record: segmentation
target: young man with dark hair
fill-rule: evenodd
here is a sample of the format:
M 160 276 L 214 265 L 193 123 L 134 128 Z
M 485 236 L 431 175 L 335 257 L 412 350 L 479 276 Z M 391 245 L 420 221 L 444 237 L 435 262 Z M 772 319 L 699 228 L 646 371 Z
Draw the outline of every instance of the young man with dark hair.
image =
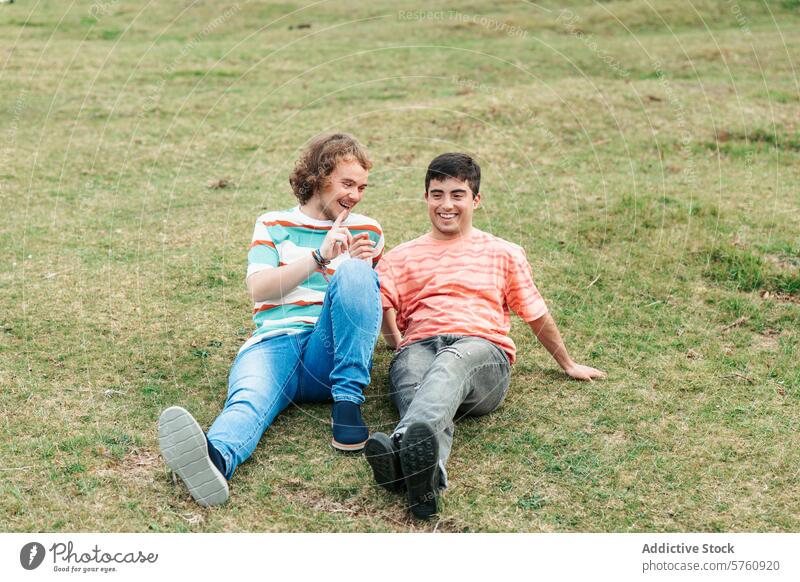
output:
M 423 519 L 437 513 L 439 490 L 447 485 L 445 463 L 450 453 L 456 417 L 486 415 L 501 404 L 508 390 L 510 370 L 516 355 L 515 343 L 509 337 L 511 309 L 527 322 L 539 340 L 570 378 L 589 381 L 606 375 L 599 370 L 575 363 L 565 348 L 558 329 L 532 279 L 530 267 L 523 248 L 472 227 L 473 212 L 480 205 L 480 167 L 471 157 L 460 153 L 449 153 L 436 157 L 429 165 L 425 179 L 425 198 L 432 227 L 430 233 L 390 250 L 378 265 L 384 314 L 383 334 L 390 347 L 398 349 L 390 366 L 391 397 L 401 417 L 392 435 L 374 433 L 366 443 L 365 454 L 377 483 L 391 490 L 405 490 L 412 514 Z
M 206 435 L 189 412 L 177 405 L 164 411 L 159 420 L 160 448 L 167 465 L 183 480 L 195 500 L 203 506 L 222 504 L 228 497 L 228 482 L 237 467 L 251 456 L 263 433 L 279 413 L 292 404 L 332 401 L 332 446 L 343 451 L 362 450 L 369 434 L 360 412 L 364 389 L 370 380 L 371 357 L 379 331 L 381 315 L 378 280 L 373 268 L 380 258 L 384 242 L 380 225 L 370 218 L 351 212 L 364 195 L 371 162 L 363 145 L 347 134 L 324 134 L 312 139 L 296 164 L 289 181 L 300 205 L 288 210 L 266 213 L 258 217 L 249 251 L 246 283 L 254 304 L 253 319 L 257 329 L 240 349 L 230 371 L 227 401 Z

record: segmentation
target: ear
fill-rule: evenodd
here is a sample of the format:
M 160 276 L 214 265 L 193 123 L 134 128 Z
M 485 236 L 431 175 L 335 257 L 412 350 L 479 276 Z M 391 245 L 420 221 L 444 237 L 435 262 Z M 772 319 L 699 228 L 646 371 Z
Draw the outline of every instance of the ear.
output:
M 424 195 L 425 200 L 429 199 L 428 198 L 428 192 L 426 191 L 425 190 Z
M 474 196 L 473 201 L 473 208 L 476 209 L 479 207 L 481 199 L 481 195 L 482 194 L 478 193 Z

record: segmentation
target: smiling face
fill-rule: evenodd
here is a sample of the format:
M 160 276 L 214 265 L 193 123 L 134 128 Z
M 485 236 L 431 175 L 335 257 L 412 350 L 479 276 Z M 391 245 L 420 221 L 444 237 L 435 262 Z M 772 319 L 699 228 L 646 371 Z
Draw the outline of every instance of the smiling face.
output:
M 425 196 L 428 207 L 428 212 L 432 227 L 431 235 L 435 238 L 441 240 L 455 239 L 469 234 L 472 228 L 472 218 L 474 210 L 480 205 L 480 192 L 474 195 L 467 181 L 450 178 L 444 180 L 431 180 Z
M 343 210 L 352 210 L 362 199 L 365 191 L 369 172 L 361 166 L 359 162 L 353 159 L 345 159 L 338 163 L 323 185 L 303 207 L 305 212 L 315 218 L 322 220 L 335 220 Z

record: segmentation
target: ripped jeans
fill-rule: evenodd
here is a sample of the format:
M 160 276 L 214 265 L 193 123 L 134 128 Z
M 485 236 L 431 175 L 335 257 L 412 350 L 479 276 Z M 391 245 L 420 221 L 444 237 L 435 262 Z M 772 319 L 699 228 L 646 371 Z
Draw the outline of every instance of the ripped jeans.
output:
M 447 486 L 445 465 L 451 450 L 455 420 L 464 416 L 481 416 L 496 410 L 504 399 L 508 389 L 510 376 L 510 363 L 502 349 L 482 338 L 456 335 L 438 335 L 404 346 L 395 356 L 390 366 L 391 398 L 399 412 L 401 419 L 393 434 L 403 433 L 411 423 L 425 421 L 432 425 L 438 437 L 442 488 Z

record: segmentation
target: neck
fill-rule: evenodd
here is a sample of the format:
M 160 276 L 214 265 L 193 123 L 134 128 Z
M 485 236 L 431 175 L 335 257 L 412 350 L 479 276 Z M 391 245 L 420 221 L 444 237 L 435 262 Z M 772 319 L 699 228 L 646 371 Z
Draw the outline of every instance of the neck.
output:
M 328 220 L 328 217 L 324 214 L 322 210 L 316 202 L 315 198 L 312 198 L 304 204 L 300 204 L 300 209 L 302 213 L 311 218 L 318 220 Z
M 437 240 L 455 240 L 468 237 L 473 232 L 473 228 L 471 224 L 456 233 L 451 234 L 447 233 L 443 233 L 435 228 L 432 228 L 430 232 L 431 237 Z

